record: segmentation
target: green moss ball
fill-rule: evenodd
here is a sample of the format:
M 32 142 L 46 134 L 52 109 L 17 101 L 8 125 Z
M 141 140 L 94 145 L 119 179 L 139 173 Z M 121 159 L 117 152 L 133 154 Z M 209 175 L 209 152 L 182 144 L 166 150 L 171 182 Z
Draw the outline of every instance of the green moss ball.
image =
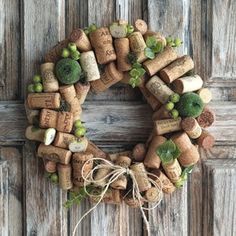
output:
M 202 100 L 199 96 L 198 94 L 192 92 L 182 95 L 179 101 L 176 105 L 176 109 L 177 109 L 181 117 L 193 117 L 193 118 L 197 117 L 202 113 L 204 106 L 204 104 Z
M 56 75 L 59 81 L 64 84 L 73 84 L 77 82 L 80 78 L 81 74 L 81 69 L 80 64 L 76 61 L 69 58 L 64 58 L 66 59 L 61 59 L 61 60 L 57 62 L 55 69 L 56 73 Z

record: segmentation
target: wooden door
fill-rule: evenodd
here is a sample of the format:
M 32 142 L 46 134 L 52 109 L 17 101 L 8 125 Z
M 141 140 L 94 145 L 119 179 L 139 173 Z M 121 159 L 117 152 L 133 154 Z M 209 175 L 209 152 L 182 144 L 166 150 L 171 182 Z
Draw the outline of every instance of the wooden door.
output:
M 236 141 L 236 27 L 236 1 L 230 0 L 113 0 L 43 0 L 39 1 L 27 0 L 0 0 L 0 142 L 1 146 L 0 159 L 0 235 L 5 236 L 31 235 L 46 236 L 71 235 L 71 231 L 77 221 L 90 204 L 86 201 L 79 207 L 75 206 L 68 213 L 61 205 L 67 200 L 67 194 L 48 182 L 43 175 L 41 161 L 35 157 L 35 148 L 33 144 L 26 141 L 24 137 L 26 122 L 23 103 L 26 92 L 26 86 L 34 74 L 39 71 L 39 65 L 45 52 L 58 42 L 66 37 L 75 27 L 84 27 L 92 23 L 99 25 L 107 24 L 119 16 L 132 22 L 139 17 L 145 19 L 153 30 L 160 30 L 166 35 L 178 36 L 185 42 L 179 52 L 192 55 L 196 64 L 196 70 L 202 77 L 213 92 L 214 100 L 211 105 L 216 111 L 217 120 L 210 130 L 216 137 L 216 146 L 210 151 L 201 150 L 201 162 L 195 169 L 187 184 L 170 196 L 166 196 L 158 208 L 149 213 L 152 235 L 179 236 L 198 235 L 236 235 L 236 149 L 235 145 Z M 99 95 L 90 94 L 84 106 L 85 120 L 90 131 L 88 137 L 110 152 L 131 148 L 137 142 L 146 140 L 151 128 L 150 116 L 151 112 L 148 106 L 142 99 L 140 92 L 122 84 L 118 84 Z M 139 210 L 133 210 L 124 205 L 120 206 L 101 205 L 85 219 L 78 229 L 78 235 L 125 236 L 135 236 L 146 235 Z

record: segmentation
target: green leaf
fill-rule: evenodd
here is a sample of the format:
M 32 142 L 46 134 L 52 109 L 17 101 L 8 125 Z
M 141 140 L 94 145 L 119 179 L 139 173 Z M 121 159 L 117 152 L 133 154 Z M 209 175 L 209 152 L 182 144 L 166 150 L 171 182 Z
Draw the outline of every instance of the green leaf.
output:
M 146 47 L 144 51 L 145 56 L 151 59 L 154 59 L 155 57 L 155 53 L 148 47 Z
M 136 78 L 134 77 L 138 77 L 140 75 L 139 70 L 134 68 L 135 69 L 132 69 L 129 73 L 130 76 Z
M 148 36 L 146 42 L 147 47 L 152 48 L 153 46 L 154 48 L 157 42 L 157 40 L 155 36 Z
M 158 53 L 162 51 L 163 51 L 164 48 L 162 43 L 161 42 L 157 42 L 157 45 L 156 43 L 155 47 L 152 48 L 152 50 L 154 53 Z
M 137 62 L 133 64 L 132 67 L 133 68 L 138 69 L 142 68 L 142 64 L 138 62 Z
M 128 60 L 130 64 L 133 64 L 137 62 L 137 57 L 135 53 L 131 52 L 130 52 L 127 57 L 128 57 Z
M 156 151 L 157 154 L 160 158 L 163 164 L 166 164 L 171 162 L 175 159 L 180 155 L 180 151 L 179 149 L 172 140 L 168 140 L 157 148 Z
M 139 74 L 140 78 L 141 77 L 146 73 L 145 69 L 141 68 L 139 70 L 138 68 Z

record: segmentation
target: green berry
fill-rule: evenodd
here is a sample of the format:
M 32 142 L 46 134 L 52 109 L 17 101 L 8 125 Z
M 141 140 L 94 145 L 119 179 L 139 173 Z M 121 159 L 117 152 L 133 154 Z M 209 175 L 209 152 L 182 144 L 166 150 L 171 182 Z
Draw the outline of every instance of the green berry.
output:
M 134 31 L 134 27 L 132 25 L 128 24 L 127 27 L 127 33 L 130 34 Z
M 70 56 L 70 52 L 67 48 L 63 48 L 61 56 L 64 58 L 68 58 Z
M 171 111 L 174 107 L 174 103 L 172 102 L 168 102 L 165 106 L 166 110 Z
M 174 108 L 171 112 L 171 115 L 173 119 L 174 119 L 178 118 L 179 114 L 179 112 L 175 109 Z
M 180 95 L 176 93 L 172 94 L 170 97 L 170 101 L 174 103 L 175 103 L 179 102 L 180 98 Z
M 44 174 L 46 178 L 50 178 L 50 177 L 52 174 L 48 172 L 45 171 L 45 174 Z
M 80 59 L 80 52 L 78 51 L 74 51 L 72 52 L 71 53 L 71 57 L 72 59 L 77 61 L 78 60 Z
M 87 27 L 85 30 L 84 28 L 84 32 L 87 36 L 89 33 L 89 29 Z
M 92 32 L 96 30 L 97 28 L 98 27 L 94 24 L 90 25 L 89 28 L 90 32 Z
M 68 49 L 72 52 L 73 52 L 77 51 L 77 47 L 76 44 L 71 42 L 71 43 L 68 44 Z
M 76 128 L 81 128 L 79 127 L 83 126 L 81 120 L 76 120 L 74 124 L 75 129 Z
M 84 136 L 86 132 L 86 128 L 84 127 L 80 127 L 76 129 L 75 132 L 75 136 L 78 137 Z
M 56 173 L 52 173 L 54 174 L 51 174 L 50 179 L 53 183 L 58 183 L 58 175 Z
M 171 44 L 173 41 L 172 37 L 168 36 L 170 37 L 166 37 L 166 40 L 167 44 Z
M 174 41 L 175 46 L 178 47 L 182 44 L 182 40 L 180 38 L 176 38 Z
M 37 83 L 35 84 L 34 85 L 34 91 L 39 93 L 43 91 L 43 85 L 41 83 Z
M 41 76 L 39 75 L 34 75 L 33 80 L 34 83 L 40 83 L 41 81 Z
M 27 88 L 28 92 L 30 93 L 34 93 L 35 92 L 34 89 L 34 84 L 29 84 Z

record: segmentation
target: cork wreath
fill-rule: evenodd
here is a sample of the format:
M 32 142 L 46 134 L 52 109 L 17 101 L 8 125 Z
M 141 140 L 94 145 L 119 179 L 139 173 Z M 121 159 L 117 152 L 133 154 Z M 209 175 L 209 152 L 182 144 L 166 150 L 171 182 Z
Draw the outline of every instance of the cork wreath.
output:
M 191 57 L 187 55 L 178 55 L 176 48 L 181 46 L 182 42 L 179 38 L 165 37 L 160 33 L 149 30 L 145 21 L 138 19 L 132 25 L 123 20 L 118 20 L 107 26 L 97 28 L 94 24 L 84 29 L 75 29 L 68 38 L 59 43 L 46 54 L 43 62 L 40 67 L 40 74 L 36 74 L 33 78 L 33 82 L 28 87 L 28 95 L 25 104 L 26 112 L 29 125 L 26 130 L 26 138 L 38 142 L 37 154 L 44 162 L 46 177 L 62 189 L 70 192 L 68 201 L 64 205 L 67 209 L 73 204 L 79 204 L 83 198 L 88 198 L 94 204 L 92 208 L 82 216 L 75 228 L 74 233 L 80 221 L 101 202 L 113 204 L 119 204 L 123 201 L 132 208 L 136 207 L 140 209 L 149 233 L 149 224 L 144 211 L 154 209 L 163 198 L 163 193 L 170 194 L 183 186 L 194 166 L 200 159 L 198 148 L 210 149 L 214 144 L 214 137 L 206 129 L 215 121 L 215 115 L 208 105 L 212 97 L 211 92 L 203 86 L 204 82 L 201 77 L 194 72 L 194 63 Z M 118 82 L 126 83 L 134 87 L 138 87 L 153 111 L 153 131 L 146 143 L 138 143 L 133 149 L 118 153 L 106 153 L 98 147 L 86 137 L 86 125 L 80 120 L 83 104 L 89 91 L 99 93 L 104 91 Z

